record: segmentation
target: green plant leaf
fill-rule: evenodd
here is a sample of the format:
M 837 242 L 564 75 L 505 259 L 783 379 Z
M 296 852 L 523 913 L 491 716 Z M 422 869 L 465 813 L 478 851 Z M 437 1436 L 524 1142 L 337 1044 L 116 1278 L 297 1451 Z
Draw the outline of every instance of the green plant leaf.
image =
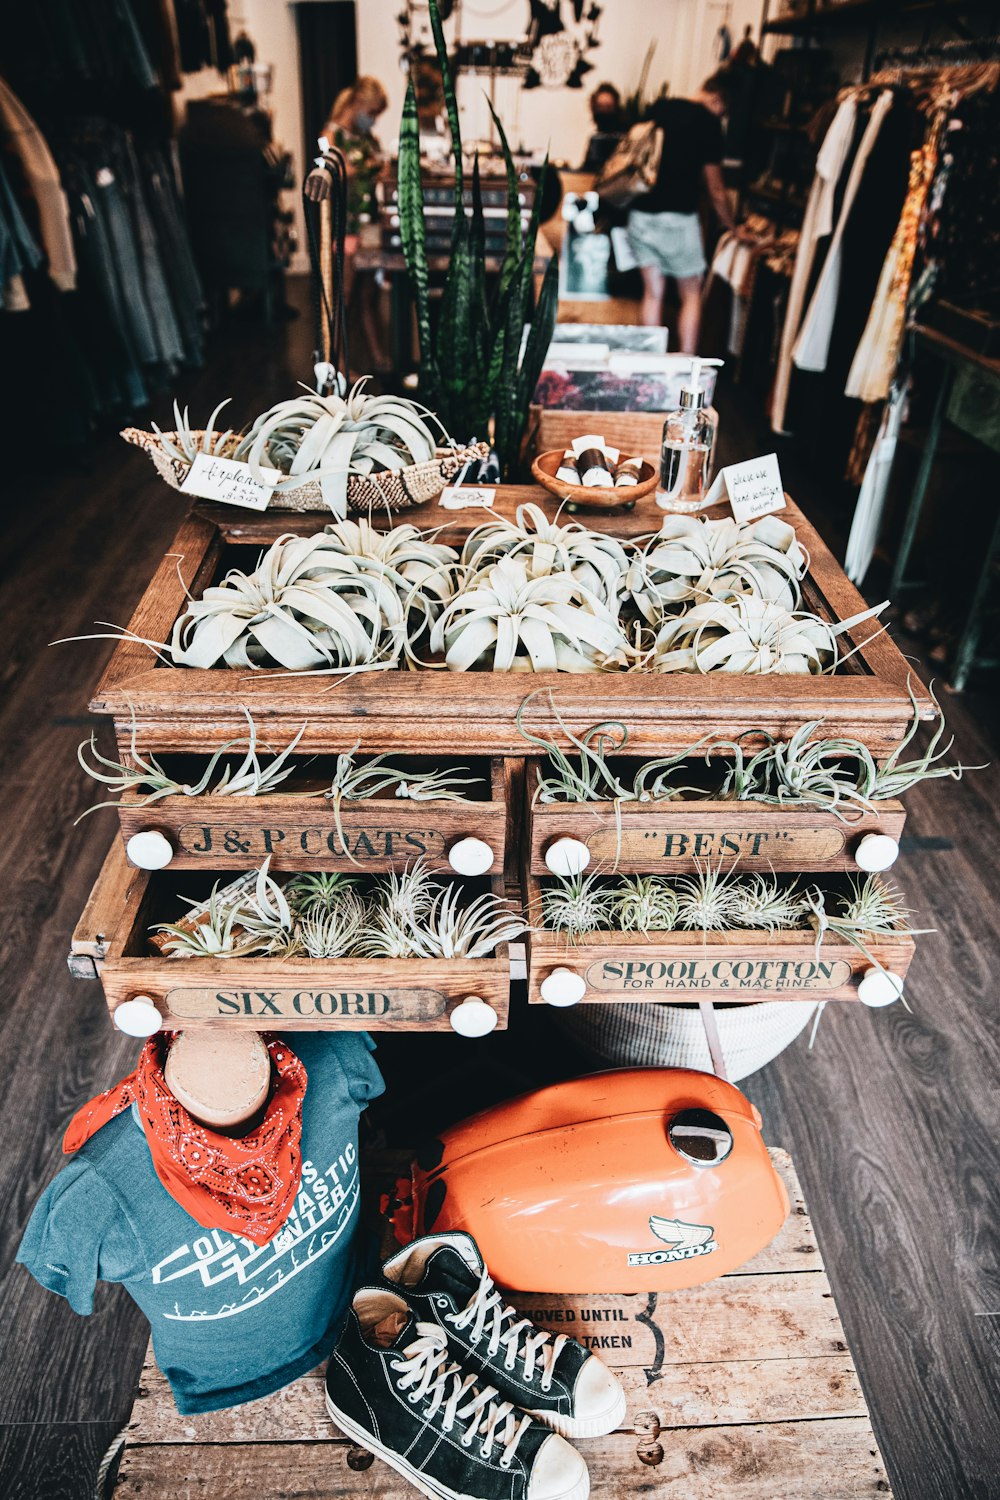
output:
M 464 191 L 464 181 L 461 136 L 457 103 L 445 37 L 438 7 L 436 0 L 429 0 L 428 5 L 436 52 L 441 69 L 443 93 L 452 142 L 455 173 L 456 204 L 461 204 Z
M 425 208 L 421 174 L 418 113 L 412 78 L 407 86 L 400 128 L 398 162 L 398 190 L 400 234 L 416 306 L 424 392 L 430 405 L 436 406 L 439 400 L 440 388 L 430 317 L 429 278 L 424 217 Z
M 498 132 L 505 165 L 507 193 L 507 211 L 505 253 L 498 282 L 497 295 L 498 303 L 502 300 L 515 274 L 523 252 L 524 237 L 521 219 L 517 173 L 504 128 L 491 101 L 487 100 L 491 115 Z

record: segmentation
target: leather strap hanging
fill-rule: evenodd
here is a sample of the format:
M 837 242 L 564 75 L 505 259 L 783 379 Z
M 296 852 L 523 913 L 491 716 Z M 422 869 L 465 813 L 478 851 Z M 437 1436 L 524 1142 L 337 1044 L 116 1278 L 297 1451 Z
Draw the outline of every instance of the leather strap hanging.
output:
M 314 356 L 316 387 L 322 395 L 346 386 L 349 366 L 344 288 L 345 242 L 347 215 L 347 165 L 342 151 L 323 142 L 322 153 L 303 184 L 303 208 L 310 265 L 315 337 Z

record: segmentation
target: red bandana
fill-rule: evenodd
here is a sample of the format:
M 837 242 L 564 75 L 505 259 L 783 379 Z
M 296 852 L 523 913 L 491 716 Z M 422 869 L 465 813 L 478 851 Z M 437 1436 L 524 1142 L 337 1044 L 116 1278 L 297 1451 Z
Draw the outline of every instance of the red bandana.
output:
M 168 1034 L 160 1033 L 147 1040 L 134 1072 L 81 1108 L 72 1119 L 64 1137 L 63 1153 L 71 1154 L 108 1121 L 136 1103 L 157 1176 L 169 1195 L 204 1228 L 224 1229 L 262 1245 L 269 1241 L 289 1216 L 300 1185 L 302 1106 L 307 1080 L 305 1066 L 284 1042 L 264 1037 L 276 1076 L 261 1125 L 240 1139 L 222 1135 L 198 1123 L 168 1090 L 163 1071 L 168 1048 Z

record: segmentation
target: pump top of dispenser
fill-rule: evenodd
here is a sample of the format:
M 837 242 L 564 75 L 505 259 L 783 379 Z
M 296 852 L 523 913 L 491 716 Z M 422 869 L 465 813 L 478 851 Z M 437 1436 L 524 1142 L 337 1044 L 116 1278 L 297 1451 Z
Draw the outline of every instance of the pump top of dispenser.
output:
M 725 361 L 714 358 L 702 358 L 696 356 L 692 358 L 688 384 L 682 385 L 680 393 L 680 405 L 681 409 L 702 408 L 705 404 L 705 392 L 701 386 L 701 371 L 704 366 L 721 367 Z

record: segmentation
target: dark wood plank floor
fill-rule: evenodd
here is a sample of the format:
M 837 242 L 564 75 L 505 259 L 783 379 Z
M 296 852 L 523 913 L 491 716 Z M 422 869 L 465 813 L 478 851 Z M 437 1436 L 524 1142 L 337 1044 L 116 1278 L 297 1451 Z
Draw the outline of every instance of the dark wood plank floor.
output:
M 906 851 L 897 868 L 901 886 L 935 935 L 921 940 L 908 987 L 909 1010 L 829 1006 L 812 1053 L 803 1038 L 745 1086 L 763 1112 L 767 1139 L 793 1152 L 898 1500 L 985 1500 L 1000 1494 L 1000 1255 L 997 1240 L 1000 1041 L 996 1001 L 997 771 L 911 793 Z M 1 1142 L 0 1295 L 0 1496 L 89 1498 L 99 1458 L 128 1416 L 147 1338 L 146 1322 L 119 1288 L 100 1288 L 93 1317 L 81 1320 L 11 1263 L 34 1198 L 60 1165 L 60 1134 L 74 1106 L 128 1070 L 137 1047 L 110 1029 L 99 985 L 70 980 L 64 963 L 69 937 L 113 832 L 110 813 L 72 824 L 94 795 L 75 762 L 76 745 L 90 730 L 86 701 L 110 646 L 104 641 L 50 647 L 53 638 L 90 631 L 96 619 L 125 623 L 184 508 L 136 451 L 108 438 L 86 470 L 15 487 L 6 502 L 0 620 L 5 648 L 0 734 L 4 755 L 0 888 L 7 892 L 0 969 Z M 580 1064 L 541 1012 L 520 1006 L 508 1034 L 473 1044 L 450 1038 L 388 1039 L 379 1050 L 390 1091 L 374 1112 L 373 1129 L 401 1144 L 484 1103 L 574 1072 Z M 287 394 L 309 373 L 309 331 L 302 320 L 272 332 L 239 326 L 217 339 L 210 369 L 184 383 L 195 417 L 232 392 L 238 420 Z M 980 763 L 996 755 L 995 685 L 947 703 L 963 760 Z M 723 462 L 762 449 L 737 400 L 721 397 Z M 790 462 L 785 478 L 807 511 L 820 479 Z

